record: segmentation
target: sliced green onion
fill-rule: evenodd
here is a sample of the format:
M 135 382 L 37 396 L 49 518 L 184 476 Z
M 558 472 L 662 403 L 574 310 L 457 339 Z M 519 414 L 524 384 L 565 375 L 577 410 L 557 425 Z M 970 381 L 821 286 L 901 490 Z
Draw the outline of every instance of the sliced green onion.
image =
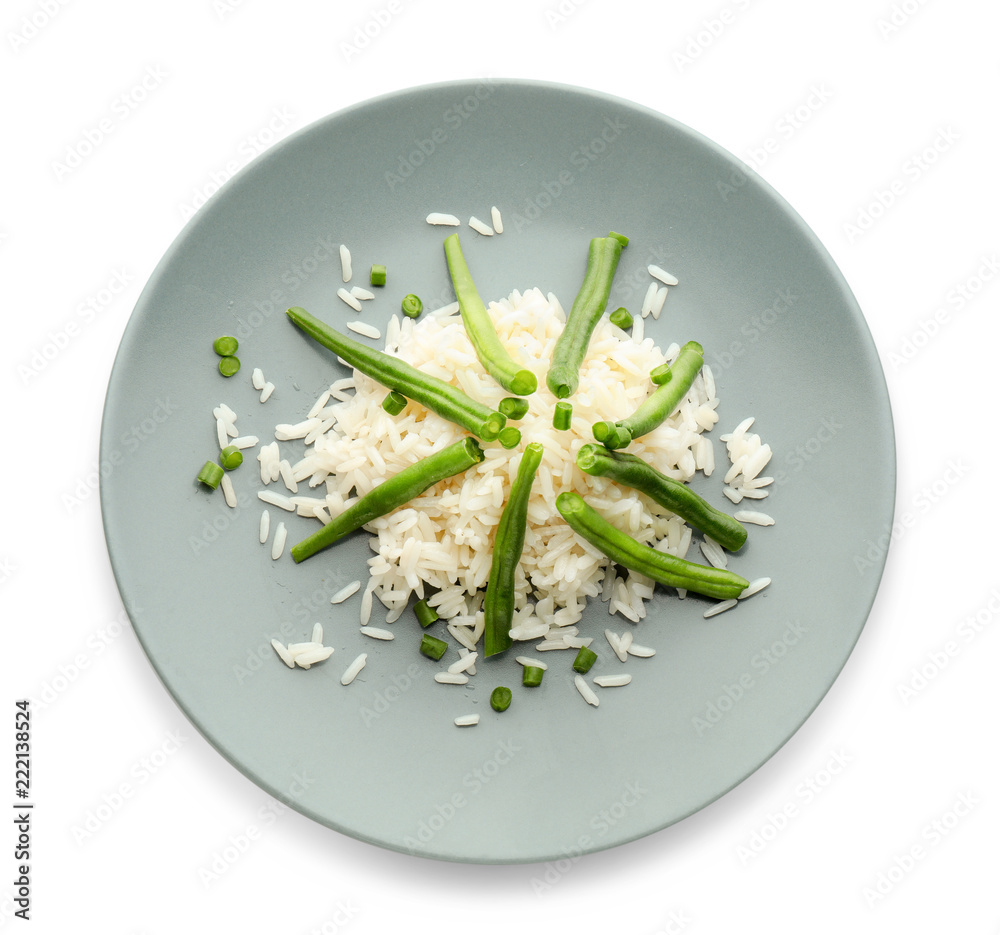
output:
M 597 659 L 597 654 L 585 646 L 580 648 L 572 666 L 575 671 L 581 674 L 587 673 Z
M 219 371 L 225 377 L 231 377 L 239 371 L 241 364 L 237 357 L 229 355 L 221 358 L 219 362 Z
M 401 305 L 401 309 L 404 315 L 411 318 L 417 318 L 421 313 L 423 309 L 423 304 L 420 298 L 414 294 L 407 294 L 403 299 Z
M 407 406 L 407 401 L 406 397 L 394 390 L 391 390 L 382 401 L 382 408 L 391 415 L 398 415 Z
M 565 400 L 559 400 L 555 406 L 553 420 L 553 425 L 556 430 L 568 430 L 571 425 L 573 407 L 571 403 Z
M 524 667 L 523 671 L 522 684 L 527 687 L 536 687 L 541 684 L 545 670 L 539 667 L 529 665 Z
M 611 323 L 624 330 L 630 328 L 633 323 L 633 318 L 626 308 L 620 307 L 608 315 Z
M 523 397 L 504 397 L 497 406 L 498 411 L 509 419 L 514 420 L 518 420 L 522 418 L 527 414 L 529 407 L 529 402 Z
M 439 619 L 439 616 L 435 609 L 429 605 L 427 599 L 420 599 L 414 606 L 414 612 L 421 627 L 425 628 L 431 625 Z
M 224 474 L 223 468 L 217 463 L 207 460 L 197 476 L 198 481 L 213 489 L 217 488 Z
M 220 455 L 219 462 L 226 471 L 230 471 L 240 466 L 243 462 L 243 458 L 242 451 L 236 447 L 231 445 L 222 449 Z
M 446 652 L 448 648 L 448 644 L 444 641 L 436 638 L 428 634 L 423 634 L 420 644 L 420 652 L 426 656 L 435 660 L 440 660 Z
M 668 382 L 671 378 L 672 373 L 671 368 L 669 363 L 664 363 L 650 370 L 650 380 L 656 385 L 662 385 Z
M 514 449 L 520 442 L 522 437 L 520 430 L 512 426 L 507 426 L 499 431 L 498 440 L 502 447 L 506 449 Z
M 386 266 L 379 264 L 372 264 L 370 272 L 370 281 L 371 285 L 382 286 L 386 284 Z
M 238 348 L 238 340 L 232 336 L 221 336 L 216 338 L 213 344 L 213 348 L 218 355 L 224 357 L 234 355 Z
M 498 712 L 503 712 L 509 708 L 512 698 L 512 693 L 509 688 L 502 686 L 498 686 L 491 694 L 490 701 L 491 707 Z

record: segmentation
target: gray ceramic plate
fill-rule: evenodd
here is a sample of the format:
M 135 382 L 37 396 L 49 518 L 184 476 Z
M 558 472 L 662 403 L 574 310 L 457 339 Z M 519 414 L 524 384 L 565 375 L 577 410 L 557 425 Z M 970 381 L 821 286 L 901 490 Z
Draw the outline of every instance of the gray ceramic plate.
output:
M 796 731 L 829 689 L 859 637 L 880 580 L 895 491 L 893 433 L 884 376 L 861 312 L 831 258 L 789 206 L 736 159 L 683 125 L 624 100 L 574 88 L 515 81 L 440 84 L 391 94 L 323 119 L 283 142 L 231 180 L 186 227 L 150 279 L 129 322 L 111 375 L 102 434 L 104 524 L 114 573 L 139 638 L 157 674 L 189 718 L 229 761 L 269 793 L 334 829 L 381 846 L 442 859 L 489 862 L 538 861 L 611 847 L 664 828 L 712 802 L 759 767 Z M 518 686 L 520 669 L 512 658 L 484 665 L 466 688 L 435 684 L 436 664 L 416 653 L 417 627 L 408 616 L 395 623 L 396 641 L 380 643 L 358 634 L 359 595 L 333 607 L 329 595 L 366 572 L 367 537 L 360 535 L 309 563 L 275 562 L 258 542 L 257 470 L 253 458 L 233 475 L 240 501 L 236 510 L 192 481 L 203 461 L 217 450 L 212 408 L 224 401 L 238 413 L 240 430 L 268 439 L 275 423 L 299 420 L 341 367 L 284 320 L 283 309 L 297 303 L 340 326 L 358 316 L 337 299 L 342 241 L 352 249 L 358 283 L 372 263 L 386 263 L 392 282 L 362 314 L 381 325 L 410 290 L 432 305 L 452 298 L 440 244 L 447 230 L 423 222 L 430 210 L 487 218 L 494 203 L 504 211 L 505 233 L 487 239 L 463 227 L 466 253 L 485 298 L 536 285 L 571 301 L 581 278 L 587 241 L 612 229 L 630 235 L 610 303 L 638 310 L 654 261 L 680 277 L 661 318 L 647 329 L 660 342 L 699 340 L 714 371 L 722 400 L 716 436 L 748 417 L 776 453 L 768 472 L 778 478 L 763 506 L 777 521 L 757 529 L 731 566 L 747 576 L 770 575 L 773 586 L 732 611 L 705 621 L 706 601 L 658 592 L 635 638 L 658 649 L 656 657 L 629 661 L 630 687 L 602 690 L 600 708 L 588 707 L 572 687 L 569 653 L 549 653 L 550 669 L 541 690 L 516 692 L 513 707 L 499 716 L 487 704 L 495 684 Z M 269 639 L 307 640 L 314 620 L 323 621 L 334 658 L 308 671 L 290 671 L 274 656 Z M 216 372 L 211 340 L 225 332 L 239 335 L 244 369 L 229 381 Z M 603 656 L 591 675 L 624 668 L 603 648 L 607 609 L 595 605 L 581 623 Z M 362 650 L 369 663 L 353 686 L 340 686 L 342 669 Z M 264 406 L 249 381 L 255 365 L 277 386 Z M 316 522 L 284 513 L 293 542 Z M 722 471 L 697 486 L 720 506 Z M 453 727 L 456 715 L 481 713 L 475 728 Z

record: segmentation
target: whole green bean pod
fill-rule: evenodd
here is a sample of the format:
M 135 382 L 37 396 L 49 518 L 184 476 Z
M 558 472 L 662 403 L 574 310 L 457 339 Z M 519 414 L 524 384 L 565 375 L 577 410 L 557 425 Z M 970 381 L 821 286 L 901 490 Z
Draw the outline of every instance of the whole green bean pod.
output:
M 567 316 L 567 321 L 554 346 L 552 360 L 546 379 L 549 388 L 558 399 L 569 397 L 579 385 L 579 370 L 586 355 L 592 333 L 605 310 L 623 245 L 622 238 L 610 235 L 603 238 L 595 238 L 590 241 L 587 265 L 583 282 Z
M 495 440 L 506 422 L 506 417 L 473 399 L 459 389 L 410 365 L 402 360 L 359 343 L 335 330 L 300 307 L 292 307 L 285 312 L 295 325 L 319 343 L 335 353 L 349 364 L 387 388 L 415 401 L 487 442 Z
M 482 365 L 498 384 L 510 393 L 520 396 L 529 395 L 537 390 L 537 378 L 533 372 L 518 365 L 511 357 L 501 342 L 484 303 L 478 292 L 464 257 L 457 234 L 452 234 L 444 239 L 445 254 L 465 330 Z
M 617 483 L 640 491 L 708 536 L 725 548 L 734 551 L 739 550 L 747 539 L 747 529 L 735 519 L 711 505 L 687 485 L 664 474 L 636 455 L 624 452 L 612 451 L 601 445 L 587 444 L 577 452 L 576 463 L 584 472 L 593 476 L 607 476 Z
M 523 550 L 527 517 L 527 509 L 533 481 L 543 456 L 543 445 L 533 441 L 525 447 L 512 487 L 495 533 L 491 569 L 484 601 L 484 652 L 487 657 L 507 650 L 512 642 L 509 633 L 514 611 L 514 589 L 515 575 Z
M 592 429 L 595 439 L 609 448 L 624 448 L 634 439 L 646 434 L 662 424 L 675 410 L 693 383 L 704 363 L 703 348 L 698 342 L 690 341 L 683 346 L 671 367 L 669 379 L 657 387 L 631 415 L 615 422 L 596 422 Z
M 370 491 L 317 531 L 291 548 L 291 554 L 296 563 L 300 562 L 333 544 L 372 520 L 386 514 L 410 501 L 443 479 L 461 473 L 485 458 L 480 445 L 474 438 L 466 437 L 405 468 Z
M 750 585 L 746 579 L 728 570 L 700 565 L 659 551 L 637 541 L 611 524 L 574 492 L 567 491 L 560 494 L 556 500 L 557 509 L 574 531 L 616 562 L 665 585 L 686 590 L 721 600 L 736 598 Z

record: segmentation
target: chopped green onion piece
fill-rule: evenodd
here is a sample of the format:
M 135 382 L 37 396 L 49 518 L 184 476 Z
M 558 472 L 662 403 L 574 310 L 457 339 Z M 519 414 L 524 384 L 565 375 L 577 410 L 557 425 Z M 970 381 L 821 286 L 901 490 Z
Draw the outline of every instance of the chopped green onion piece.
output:
M 223 468 L 217 463 L 207 460 L 197 476 L 198 481 L 213 489 L 217 488 L 224 474 Z
M 629 241 L 628 237 L 622 234 L 612 231 L 610 231 L 608 236 L 617 240 L 618 240 L 622 248 L 624 248 L 628 245 Z
M 520 430 L 512 426 L 502 428 L 498 435 L 498 440 L 504 449 L 511 449 L 516 447 L 521 441 L 521 434 Z
M 391 390 L 382 401 L 382 408 L 391 415 L 398 415 L 407 406 L 407 399 L 401 394 L 394 390 Z
M 242 451 L 236 447 L 231 445 L 222 449 L 220 455 L 219 462 L 226 471 L 230 471 L 240 466 L 243 462 L 243 458 Z
M 370 281 L 371 285 L 382 286 L 386 284 L 386 266 L 379 264 L 372 264 L 370 272 Z
M 220 336 L 213 342 L 213 348 L 218 355 L 224 357 L 234 355 L 238 348 L 238 340 L 232 336 Z
M 407 294 L 403 299 L 401 305 L 402 312 L 408 317 L 413 318 L 417 318 L 421 313 L 423 309 L 423 304 L 419 297 L 414 294 Z
M 671 369 L 669 363 L 664 363 L 650 370 L 650 380 L 656 385 L 661 385 L 667 382 L 671 379 Z
M 545 670 L 539 667 L 529 665 L 524 667 L 522 680 L 522 684 L 527 687 L 536 687 L 541 684 Z
M 556 403 L 553 418 L 553 425 L 556 430 L 568 430 L 571 425 L 573 407 L 571 403 L 565 400 L 561 400 Z
M 509 688 L 502 686 L 498 686 L 492 691 L 490 699 L 491 707 L 498 712 L 503 712 L 509 708 L 512 698 L 512 693 Z
M 423 634 L 420 644 L 420 652 L 426 656 L 435 660 L 440 660 L 448 648 L 448 644 L 444 641 L 436 638 L 427 634 Z
M 414 606 L 414 612 L 420 625 L 425 628 L 429 626 L 438 620 L 439 616 L 434 608 L 429 605 L 426 599 L 420 599 Z
M 624 330 L 630 328 L 633 323 L 633 318 L 626 308 L 620 307 L 608 315 L 611 323 Z
M 509 419 L 514 420 L 518 420 L 522 418 L 527 414 L 529 407 L 528 401 L 524 397 L 504 397 L 497 406 L 498 411 Z
M 225 377 L 231 377 L 239 371 L 241 364 L 237 357 L 229 355 L 221 358 L 219 362 L 219 372 Z
M 589 649 L 590 648 L 585 646 L 580 648 L 572 667 L 575 671 L 581 674 L 587 673 L 598 658 L 596 653 Z

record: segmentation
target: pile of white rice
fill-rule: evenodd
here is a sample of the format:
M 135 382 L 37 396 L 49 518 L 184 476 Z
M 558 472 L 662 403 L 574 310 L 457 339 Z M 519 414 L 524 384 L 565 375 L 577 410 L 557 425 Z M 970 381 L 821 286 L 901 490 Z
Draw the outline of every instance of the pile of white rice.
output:
M 367 624 L 375 597 L 386 607 L 390 623 L 405 610 L 412 596 L 429 598 L 457 642 L 473 650 L 483 631 L 482 600 L 491 565 L 492 542 L 524 445 L 539 440 L 545 453 L 533 486 L 523 555 L 517 577 L 513 636 L 520 639 L 573 637 L 588 597 L 608 601 L 608 610 L 638 622 L 654 589 L 651 580 L 631 572 L 619 577 L 615 565 L 572 532 L 554 506 L 559 492 L 574 489 L 617 526 L 640 541 L 684 558 L 693 538 L 686 523 L 634 491 L 580 471 L 574 463 L 578 448 L 593 441 L 591 427 L 597 421 L 625 418 L 650 392 L 649 370 L 678 354 L 677 343 L 663 350 L 643 335 L 643 320 L 637 316 L 630 335 L 602 318 L 592 336 L 574 396 L 571 430 L 559 432 L 552 425 L 555 397 L 546 389 L 545 374 L 566 315 L 555 296 L 530 289 L 488 306 L 498 334 L 513 358 L 538 375 L 539 390 L 529 398 L 530 412 L 516 424 L 522 433 L 521 445 L 508 451 L 495 442 L 484 444 L 485 460 L 366 527 L 371 534 L 370 576 L 362 598 L 361 623 Z M 324 391 L 303 423 L 278 426 L 277 439 L 305 439 L 305 457 L 278 470 L 262 465 L 262 479 L 284 479 L 292 494 L 285 506 L 324 522 L 396 472 L 463 437 L 461 429 L 412 402 L 396 417 L 381 409 L 387 390 L 359 372 Z M 506 393 L 480 366 L 455 304 L 415 319 L 393 317 L 386 330 L 386 350 L 424 371 L 463 389 L 467 394 L 495 409 Z M 678 409 L 662 426 L 633 442 L 629 449 L 675 479 L 688 482 L 698 470 L 709 476 L 715 468 L 713 446 L 704 433 L 716 424 L 718 401 L 710 368 L 706 364 Z M 297 486 L 306 481 L 311 496 L 298 495 Z M 328 551 L 309 561 L 332 561 Z

